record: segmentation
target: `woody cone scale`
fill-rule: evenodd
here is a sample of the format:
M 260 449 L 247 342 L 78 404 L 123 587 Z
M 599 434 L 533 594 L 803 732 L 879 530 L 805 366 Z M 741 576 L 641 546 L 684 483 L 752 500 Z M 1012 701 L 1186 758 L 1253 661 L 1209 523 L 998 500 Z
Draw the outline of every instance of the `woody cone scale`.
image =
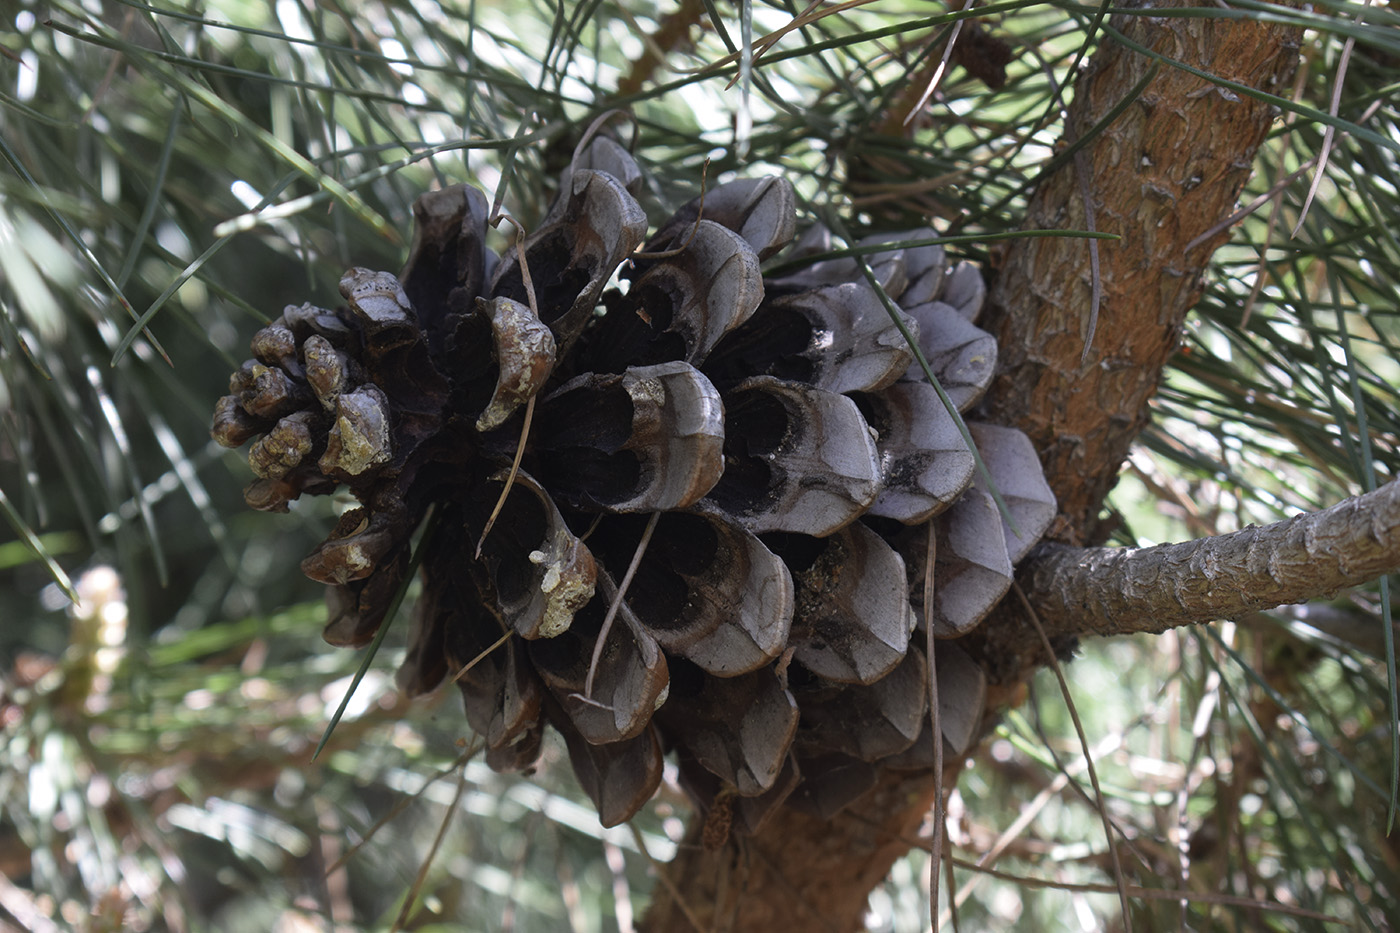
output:
M 933 762 L 924 626 L 936 636 L 943 741 L 958 754 L 973 740 L 985 680 L 957 643 L 1008 591 L 1014 567 L 1048 526 L 1056 507 L 1030 442 L 1017 430 L 972 422 L 968 430 L 1008 511 L 999 510 L 954 419 L 890 315 L 901 315 L 954 408 L 971 410 L 994 374 L 996 341 L 975 325 L 986 288 L 975 265 L 950 261 L 940 246 L 897 246 L 936 235 L 931 228 L 881 236 L 859 245 L 888 305 L 855 258 L 804 260 L 832 250 L 829 233 L 815 226 L 796 239 L 794 189 L 780 177 L 731 181 L 682 208 L 649 237 L 637 164 L 614 139 L 598 135 L 578 149 L 548 213 L 519 246 L 498 257 L 485 247 L 488 202 L 476 188 L 458 185 L 419 198 L 412 254 L 399 276 L 354 267 L 341 280 L 342 307 L 291 306 L 252 339 L 252 351 L 216 408 L 212 436 L 227 447 L 251 443 L 249 506 L 280 512 L 296 497 L 347 490 L 358 501 L 301 567 L 328 588 L 327 642 L 358 647 L 374 637 L 408 571 L 410 539 L 431 505 L 439 517 L 421 558 L 422 590 L 399 686 L 423 694 L 481 657 L 457 682 L 492 767 L 521 770 L 536 761 L 546 724 L 563 734 L 577 776 L 608 826 L 629 819 L 659 786 L 664 754 L 675 754 L 682 785 L 703 809 L 724 798 L 738 832 L 753 832 L 779 804 L 830 817 L 873 785 L 879 768 L 927 769 Z M 936 544 L 932 599 L 923 585 L 931 521 Z M 765 278 L 761 264 L 783 251 L 789 275 Z

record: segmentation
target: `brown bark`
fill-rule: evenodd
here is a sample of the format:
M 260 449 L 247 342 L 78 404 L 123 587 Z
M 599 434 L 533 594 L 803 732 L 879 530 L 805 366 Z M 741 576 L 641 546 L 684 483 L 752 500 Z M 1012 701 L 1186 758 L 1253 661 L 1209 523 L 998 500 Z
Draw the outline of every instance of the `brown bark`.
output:
M 1362 584 L 1400 568 L 1400 480 L 1373 492 L 1348 499 L 1322 511 L 1298 516 L 1263 527 L 1250 526 L 1237 532 L 1148 548 L 1078 548 L 1048 544 L 1026 561 L 1019 576 L 1022 586 L 1035 594 L 1036 613 L 1049 635 L 1159 633 L 1177 625 L 1240 617 L 1248 613 L 1334 594 L 1340 588 Z
M 693 46 L 691 35 L 694 27 L 702 23 L 705 10 L 702 0 L 680 0 L 678 8 L 661 19 L 656 30 L 645 39 L 643 52 L 633 61 L 627 74 L 619 80 L 616 97 L 629 97 L 640 93 L 644 84 L 654 79 L 658 71 L 669 54 L 678 50 L 690 51 Z
M 1148 420 L 1148 401 L 1157 389 L 1162 368 L 1179 345 L 1182 321 L 1201 293 L 1204 266 L 1229 234 L 1225 229 L 1188 250 L 1184 247 L 1232 213 L 1258 147 L 1276 115 L 1271 107 L 1166 65 L 1138 99 L 1075 160 L 1046 180 L 1034 194 L 1024 225 L 1029 228 L 1089 229 L 1085 193 L 1093 207 L 1093 227 L 1122 239 L 1098 242 L 1102 296 L 1095 333 L 1088 332 L 1092 292 L 1090 240 L 1066 238 L 1020 240 L 1009 256 L 993 294 L 993 317 L 982 324 L 1000 340 L 999 374 L 988 396 L 987 420 L 1019 426 L 1037 444 L 1063 517 L 1051 536 L 1072 544 L 1102 541 L 1095 519 L 1132 443 Z M 1113 24 L 1135 42 L 1222 77 L 1268 91 L 1286 87 L 1297 58 L 1298 30 L 1256 22 L 1118 16 Z M 1070 139 L 1079 139 L 1134 88 L 1155 62 L 1109 41 L 1079 81 L 1069 115 Z M 1086 361 L 1080 362 L 1086 339 L 1091 341 Z
M 1185 245 L 1229 215 L 1274 114 L 1269 106 L 1226 92 L 1180 70 L 1164 66 L 1145 91 L 1076 161 L 1047 178 L 1033 199 L 1025 227 L 1086 228 L 1084 192 L 1088 193 L 1098 228 L 1123 238 L 1101 244 L 1102 307 L 1088 360 L 1080 366 L 1090 307 L 1089 248 L 1083 239 L 1022 239 L 1007 253 L 988 327 L 1001 341 L 1001 370 L 986 407 L 991 420 L 1019 426 L 1035 440 L 1063 510 L 1056 537 L 1075 544 L 1095 538 L 1094 521 L 1133 439 L 1147 420 L 1147 401 L 1158 385 L 1162 366 L 1177 347 L 1182 320 L 1200 292 L 1199 276 L 1224 232 L 1185 252 Z M 933 776 L 888 774 L 868 796 L 827 823 L 784 810 L 755 838 L 713 852 L 686 847 L 668 869 L 644 928 L 655 933 L 689 930 L 693 925 L 668 889 L 674 889 L 703 930 L 762 931 L 793 927 L 846 931 L 860 928 L 868 892 L 908 848 L 933 799 Z M 1269 90 L 1284 86 L 1296 60 L 1298 31 L 1252 21 L 1117 16 L 1113 23 L 1138 43 L 1227 78 Z M 1078 84 L 1069 115 L 1073 139 L 1083 135 L 1145 75 L 1152 62 L 1106 39 Z M 1013 619 L 978 641 L 994 671 L 999 651 L 1014 656 L 1005 669 L 1022 675 L 1024 629 Z
M 737 837 L 715 852 L 692 845 L 685 846 L 664 870 L 686 904 L 682 909 L 662 887 L 656 888 L 656 899 L 641 928 L 649 933 L 680 933 L 698 928 L 685 915 L 694 916 L 700 931 L 772 931 L 793 929 L 836 932 L 860 929 L 868 893 L 884 878 L 893 862 L 908 851 L 922 817 L 932 806 L 934 785 L 929 774 L 890 773 L 869 793 L 829 822 L 786 808 L 778 809 L 756 837 Z M 686 841 L 692 844 L 698 837 L 693 825 Z M 950 788 L 957 767 L 947 769 Z

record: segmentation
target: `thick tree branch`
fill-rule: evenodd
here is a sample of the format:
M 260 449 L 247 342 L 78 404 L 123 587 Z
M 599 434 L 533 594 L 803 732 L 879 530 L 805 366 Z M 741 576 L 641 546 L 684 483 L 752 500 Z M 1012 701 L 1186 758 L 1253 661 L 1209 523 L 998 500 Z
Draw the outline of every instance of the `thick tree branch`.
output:
M 1323 511 L 1298 516 L 1263 527 L 1251 526 L 1234 533 L 1148 548 L 1079 548 L 1046 544 L 1026 561 L 1020 575 L 1022 586 L 1034 594 L 1035 609 L 1047 632 L 1052 635 L 1158 633 L 1175 626 L 1241 616 L 1250 612 L 1314 599 L 1400 569 L 1400 483 L 1398 479 L 1374 492 L 1346 500 Z
M 1081 365 L 1090 301 L 1089 249 L 1081 239 L 1018 240 L 1004 259 L 995 305 L 982 325 L 998 336 L 1003 371 L 989 393 L 985 418 L 1020 427 L 1035 440 L 1064 511 L 1057 539 L 1077 543 L 1095 540 L 1093 523 L 1133 439 L 1142 427 L 1163 366 L 1178 344 L 1182 321 L 1199 293 L 1199 276 L 1226 231 L 1186 251 L 1184 246 L 1228 217 L 1274 116 L 1267 104 L 1219 91 L 1196 76 L 1163 66 L 1142 95 L 1105 133 L 1085 146 L 1082 178 L 1070 167 L 1052 174 L 1037 191 L 1025 226 L 1084 229 L 1084 190 L 1093 201 L 1098 228 L 1123 237 L 1101 249 L 1102 312 L 1087 362 Z M 860 929 L 868 892 L 908 848 L 933 799 L 933 776 L 888 772 L 871 793 L 829 822 L 784 809 L 756 837 L 714 852 L 689 847 L 665 870 L 676 890 L 705 926 L 739 933 L 789 927 Z M 1298 30 L 1251 20 L 1172 18 L 1118 14 L 1114 26 L 1146 47 L 1236 81 L 1272 90 L 1285 85 L 1297 59 Z M 1075 139 L 1084 136 L 1148 73 L 1148 58 L 1107 41 L 1078 81 L 1069 116 Z M 1029 652 L 1021 620 L 1007 616 L 968 646 L 1003 684 L 1029 671 L 1040 648 Z M 650 932 L 685 930 L 690 926 L 671 893 L 659 892 L 643 927 Z M 993 690 L 990 705 L 1006 697 Z M 953 787 L 956 766 L 943 785 Z
M 1088 229 L 1090 209 L 1098 231 L 1119 235 L 1118 241 L 1098 241 L 1099 269 L 1093 267 L 1089 241 L 1069 237 L 1020 240 L 1009 252 L 993 292 L 990 320 L 980 324 L 999 338 L 999 372 L 985 402 L 987 420 L 1019 426 L 1036 443 L 1063 516 L 1051 537 L 1073 544 L 1099 544 L 1106 538 L 1095 520 L 1130 448 L 1149 418 L 1148 401 L 1157 391 L 1163 366 L 1180 345 L 1182 323 L 1203 289 L 1202 275 L 1214 251 L 1229 237 L 1229 227 L 1215 228 L 1234 211 L 1258 149 L 1276 116 L 1272 108 L 1108 42 L 1076 83 L 1067 139 L 1082 139 L 1157 67 L 1157 76 L 1071 163 L 1045 180 L 1033 195 L 1025 227 Z M 1112 24 L 1135 42 L 1224 78 L 1275 92 L 1286 85 L 1296 65 L 1300 31 L 1277 23 L 1117 15 Z M 1091 301 L 1096 275 L 1102 299 L 1096 328 L 1090 334 Z M 1141 6 L 1189 6 L 1193 3 L 1167 2 Z
M 1087 331 L 1094 277 L 1086 242 L 1048 237 L 1015 242 L 992 292 L 991 316 L 980 325 L 996 333 L 1000 348 L 999 371 L 983 407 L 988 419 L 1021 427 L 1035 443 L 1062 511 L 1049 539 L 1073 544 L 1099 544 L 1107 537 L 1097 518 L 1126 456 L 1147 420 L 1163 367 L 1179 345 L 1184 320 L 1202 291 L 1205 266 L 1230 233 L 1219 223 L 1232 214 L 1258 148 L 1277 114 L 1267 104 L 1228 93 L 1189 73 L 1164 66 L 1139 96 L 1083 151 L 1085 167 L 1077 160 L 1046 179 L 1033 195 L 1025 226 L 1085 228 L 1086 182 L 1098 230 L 1119 234 L 1119 241 L 1100 244 L 1101 313 L 1092 339 Z M 1277 23 L 1118 15 L 1111 22 L 1134 42 L 1227 79 L 1264 89 L 1286 88 L 1296 66 L 1301 31 Z M 1068 117 L 1076 139 L 1098 124 L 1154 66 L 1146 57 L 1108 43 L 1077 82 Z M 981 660 L 993 683 L 1014 684 L 1047 662 L 1037 640 L 1030 637 L 1019 607 L 1009 600 L 963 643 Z M 1071 648 L 1073 636 L 1051 635 L 1058 648 Z M 1033 604 L 1041 602 L 1033 585 L 1024 585 Z

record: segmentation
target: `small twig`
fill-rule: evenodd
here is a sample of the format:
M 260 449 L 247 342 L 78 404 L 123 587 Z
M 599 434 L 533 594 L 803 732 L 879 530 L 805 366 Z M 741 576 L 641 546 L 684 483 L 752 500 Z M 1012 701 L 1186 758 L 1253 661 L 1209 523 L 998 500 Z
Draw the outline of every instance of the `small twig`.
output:
M 432 544 L 440 514 L 435 505 L 429 505 L 423 531 L 417 546 L 413 551 L 402 581 L 397 588 L 379 627 L 365 653 L 365 657 L 356 672 L 339 705 L 329 721 L 318 744 L 310 758 L 313 763 L 325 748 L 356 690 L 368 671 L 387 633 L 428 549 Z
M 1095 803 L 1102 820 L 1120 899 L 1123 926 L 1127 933 L 1131 933 L 1132 928 L 1130 908 L 1124 875 L 1112 825 L 1108 814 L 1085 732 L 1067 683 L 1052 646 L 1030 602 L 1019 585 L 1013 581 L 1012 587 L 1023 607 L 1030 622 L 1037 632 L 1058 682 L 1080 742 L 1087 770 L 1095 795 Z
M 586 543 L 589 538 L 596 530 L 604 517 L 604 513 L 598 513 L 583 534 L 579 536 L 579 540 Z
M 568 693 L 569 698 L 601 710 L 610 711 L 615 711 L 615 706 L 607 704 L 597 700 L 592 699 L 582 694 L 575 692 Z
M 926 632 L 926 649 L 928 672 L 928 693 L 930 708 L 930 721 L 934 751 L 934 776 L 935 798 L 931 816 L 933 820 L 930 859 L 929 893 L 931 928 L 939 912 L 939 880 L 946 819 L 943 779 L 943 747 L 934 637 L 932 621 L 935 590 L 936 533 L 934 521 L 926 522 L 927 538 L 924 574 L 923 613 Z
M 1182 891 L 1129 885 L 1126 890 L 1135 898 L 1159 900 L 1171 900 L 1182 899 L 1197 903 L 1257 909 L 1302 918 L 1341 924 L 1346 922 L 1341 918 L 1295 906 L 1245 897 L 1207 892 Z M 950 863 L 992 878 L 1035 889 L 1054 889 L 1069 892 L 1096 893 L 1113 893 L 1116 889 L 1114 885 L 1055 881 L 1024 875 L 1019 875 L 994 869 L 964 859 L 950 858 Z
M 705 933 L 705 929 L 687 903 L 674 883 L 665 872 L 665 867 L 652 856 L 646 846 L 643 836 L 630 819 L 626 824 L 633 837 L 640 852 L 648 862 L 658 880 L 667 891 L 683 915 L 697 933 Z
M 453 800 L 447 809 L 441 824 L 430 848 L 421 865 L 413 883 L 405 898 L 404 904 L 390 929 L 390 933 L 397 933 L 408 920 L 419 893 L 426 880 L 427 874 L 444 839 L 448 828 L 458 810 L 461 799 L 465 792 L 467 785 L 465 766 L 460 771 L 456 792 Z
M 1103 294 L 1101 274 L 1099 245 L 1096 239 L 1090 238 L 1087 242 L 1089 251 L 1091 282 L 1091 303 L 1086 335 L 1080 363 L 1081 367 L 1088 363 L 1093 340 L 1096 332 Z M 1088 159 L 1084 149 L 1074 153 L 1074 166 L 1085 213 L 1085 228 L 1093 234 L 1097 231 L 1092 195 L 1090 191 Z
M 1245 301 L 1238 328 L 1241 333 L 1246 331 L 1256 302 L 1270 276 L 1270 272 L 1267 257 L 1269 251 L 1273 244 L 1275 232 L 1282 213 L 1283 199 L 1275 195 L 1266 226 L 1263 242 L 1258 252 L 1258 261 L 1251 290 Z
M 323 878 L 327 878 L 345 866 L 383 827 L 387 825 L 438 781 L 462 767 L 483 748 L 479 739 L 473 742 L 453 763 L 424 781 L 423 786 L 413 794 L 398 801 L 391 810 L 375 823 L 360 839 L 329 866 L 323 874 Z
M 1332 124 L 1328 124 L 1325 129 L 1322 147 L 1319 157 L 1317 169 L 1297 222 L 1290 235 L 1296 237 L 1304 224 L 1312 202 L 1322 182 L 1333 146 L 1336 130 Z M 1348 36 L 1339 59 L 1337 73 L 1334 80 L 1332 97 L 1329 108 L 1329 115 L 1335 118 L 1339 114 L 1341 96 L 1347 71 L 1355 44 L 1355 36 Z M 1358 12 L 1354 22 L 1359 23 L 1363 20 L 1366 10 L 1370 6 L 1371 0 L 1365 0 L 1362 11 Z
M 1184 246 L 1182 252 L 1187 252 L 1253 213 L 1276 196 L 1291 183 L 1303 175 L 1316 164 L 1320 158 L 1320 154 L 1311 157 L 1296 169 L 1285 176 L 1248 204 L 1194 238 Z M 1357 121 L 1359 123 L 1369 119 L 1379 108 L 1384 101 L 1376 100 L 1361 114 Z M 1349 137 L 1350 133 L 1342 132 L 1334 142 L 1339 143 Z
M 734 838 L 735 857 L 720 865 L 714 898 L 716 916 L 712 920 L 710 933 L 727 933 L 732 929 L 745 901 L 745 896 L 749 891 L 748 882 L 751 870 L 753 850 L 740 838 Z M 742 874 L 737 896 L 730 898 L 729 893 L 735 882 L 735 874 Z M 711 814 L 715 805 L 720 805 L 725 796 L 722 791 L 712 805 Z M 727 916 L 720 916 L 720 906 L 729 904 Z M 733 801 L 731 797 L 728 801 L 731 818 Z
M 520 436 L 513 461 L 502 491 L 495 504 L 476 546 L 474 559 L 480 559 L 485 540 L 492 529 L 506 501 L 516 479 L 526 446 L 536 401 L 536 396 L 532 395 L 527 402 Z
M 935 91 L 945 73 L 956 43 L 966 20 L 960 18 L 954 24 L 945 47 L 940 61 L 921 95 L 916 102 L 909 110 L 903 121 L 903 126 L 908 126 L 928 102 Z M 972 7 L 974 0 L 965 0 L 961 12 L 966 12 Z
M 478 664 L 498 648 L 507 642 L 514 633 L 513 631 L 507 631 L 495 642 L 462 667 L 451 679 L 455 684 Z
M 528 262 L 523 245 L 527 232 L 522 224 L 513 217 L 503 214 L 498 211 L 492 217 L 490 221 L 492 226 L 499 226 L 500 222 L 505 221 L 511 224 L 516 230 L 515 247 L 522 277 L 522 282 L 526 291 L 528 306 L 535 315 L 539 317 L 539 309 Z
M 954 872 L 957 861 L 951 854 L 946 863 L 947 884 L 950 898 L 947 914 L 950 918 L 953 933 L 960 933 L 960 920 L 959 907 L 954 894 L 956 889 Z M 931 924 L 933 919 L 931 915 Z
M 565 908 L 569 933 L 581 933 L 589 928 L 589 917 L 582 908 L 579 884 L 574 876 L 568 860 L 564 858 L 562 850 L 556 850 L 555 862 L 561 900 Z
M 474 559 L 480 559 L 485 540 L 506 502 L 518 472 L 526 446 L 531 425 L 536 396 L 532 394 L 527 403 L 520 436 L 510 471 L 501 493 L 495 504 L 476 546 Z M 539 319 L 539 310 L 528 262 L 523 245 L 525 234 L 524 227 L 515 219 L 497 212 L 491 219 L 492 226 L 496 226 L 504 219 L 516 228 L 515 248 L 529 307 L 536 318 Z
M 626 592 L 639 566 L 660 517 L 661 512 L 653 512 L 644 531 L 627 570 L 610 605 L 599 632 L 594 648 L 586 679 L 583 700 L 591 700 L 593 684 L 606 640 Z
M 697 215 L 686 241 L 680 246 L 669 250 L 653 252 L 636 251 L 631 255 L 632 259 L 657 260 L 674 257 L 682 253 L 690 246 L 698 232 L 700 222 L 703 218 L 704 205 L 707 192 L 707 173 L 711 158 L 707 157 L 702 168 L 700 203 L 697 210 Z
M 760 58 L 774 45 L 788 33 L 807 26 L 825 17 L 839 14 L 849 10 L 877 2 L 877 0 L 848 0 L 823 8 L 819 0 L 813 0 L 803 11 L 781 27 L 752 43 L 752 56 L 750 60 L 750 68 L 756 67 Z M 741 60 L 741 53 L 733 52 L 708 66 L 703 71 L 718 69 Z M 736 75 L 726 86 L 726 90 L 730 89 L 740 78 Z
M 1285 176 L 1247 205 L 1195 237 L 1183 247 L 1182 252 L 1186 253 L 1252 214 L 1280 193 L 1285 188 L 1315 165 L 1320 156 L 1314 155 L 1297 169 Z
M 4 874 L 0 874 L 0 905 L 19 923 L 31 933 L 59 933 L 63 928 L 50 920 L 38 903 L 40 895 L 26 890 L 12 883 Z
M 1070 766 L 1063 769 L 1027 804 L 1020 809 L 1016 819 L 997 838 L 989 849 L 973 865 L 950 856 L 950 864 L 955 862 L 961 867 L 971 867 L 984 873 L 990 870 L 990 866 L 997 861 L 1010 845 L 1035 819 L 1040 813 L 1072 780 L 1072 772 L 1077 772 L 1085 759 L 1081 758 Z M 940 924 L 969 899 L 973 891 L 980 885 L 983 875 L 978 874 L 970 878 L 950 901 L 950 905 L 939 918 Z M 1109 754 L 1122 745 L 1122 736 L 1108 735 L 1093 752 L 1097 755 Z

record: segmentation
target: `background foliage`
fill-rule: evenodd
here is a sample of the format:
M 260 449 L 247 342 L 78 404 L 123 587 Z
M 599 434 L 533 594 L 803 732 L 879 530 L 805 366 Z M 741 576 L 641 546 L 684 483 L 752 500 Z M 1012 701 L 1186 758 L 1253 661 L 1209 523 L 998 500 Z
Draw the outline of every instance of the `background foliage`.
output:
M 475 761 L 455 696 L 410 706 L 394 696 L 392 649 L 381 654 L 321 760 L 307 760 L 360 659 L 320 644 L 318 590 L 296 567 L 334 518 L 334 504 L 318 499 L 276 519 L 242 507 L 247 465 L 207 440 L 209 412 L 253 331 L 289 303 L 336 304 L 335 283 L 347 265 L 399 268 L 414 197 L 430 186 L 473 181 L 529 227 L 583 126 L 607 105 L 631 107 L 653 220 L 732 172 L 787 174 L 811 216 L 840 219 L 854 234 L 938 220 L 950 234 L 976 236 L 949 247 L 992 267 L 1038 176 L 1055 156 L 1074 71 L 1107 35 L 1099 7 L 1017 0 L 961 10 L 905 1 L 801 9 L 796 3 L 419 0 L 340 4 L 215 0 L 187 4 L 18 0 L 0 36 L 0 507 L 9 523 L 0 544 L 0 729 L 0 919 L 24 929 L 380 929 L 405 910 L 410 928 L 626 930 L 650 891 L 649 859 L 668 857 L 686 811 L 678 791 L 665 791 L 631 830 L 602 832 L 552 745 L 532 779 L 500 778 Z M 1239 2 L 1180 14 L 1278 16 L 1307 26 L 1299 76 L 1242 203 L 1262 199 L 1216 258 L 1206 292 L 1113 503 L 1120 544 L 1174 540 L 1268 521 L 1382 484 L 1397 474 L 1397 327 L 1400 22 L 1390 6 L 1324 2 L 1303 10 Z M 1393 642 L 1385 588 L 1210 627 L 1087 646 L 1068 674 L 1136 885 L 1194 892 L 1192 902 L 1135 897 L 1133 927 L 1249 929 L 1384 928 L 1400 854 L 1385 833 L 1394 786 Z M 952 835 L 958 860 L 996 862 L 1009 879 L 955 867 L 959 919 L 967 928 L 1096 929 L 1121 922 L 1098 814 L 1084 790 L 1080 747 L 1054 679 L 1044 675 L 1006 719 L 957 790 Z M 916 853 L 871 898 L 870 928 L 908 930 L 927 923 L 927 860 Z M 960 21 L 956 54 L 931 101 L 919 101 Z M 443 826 L 440 853 L 414 884 Z

